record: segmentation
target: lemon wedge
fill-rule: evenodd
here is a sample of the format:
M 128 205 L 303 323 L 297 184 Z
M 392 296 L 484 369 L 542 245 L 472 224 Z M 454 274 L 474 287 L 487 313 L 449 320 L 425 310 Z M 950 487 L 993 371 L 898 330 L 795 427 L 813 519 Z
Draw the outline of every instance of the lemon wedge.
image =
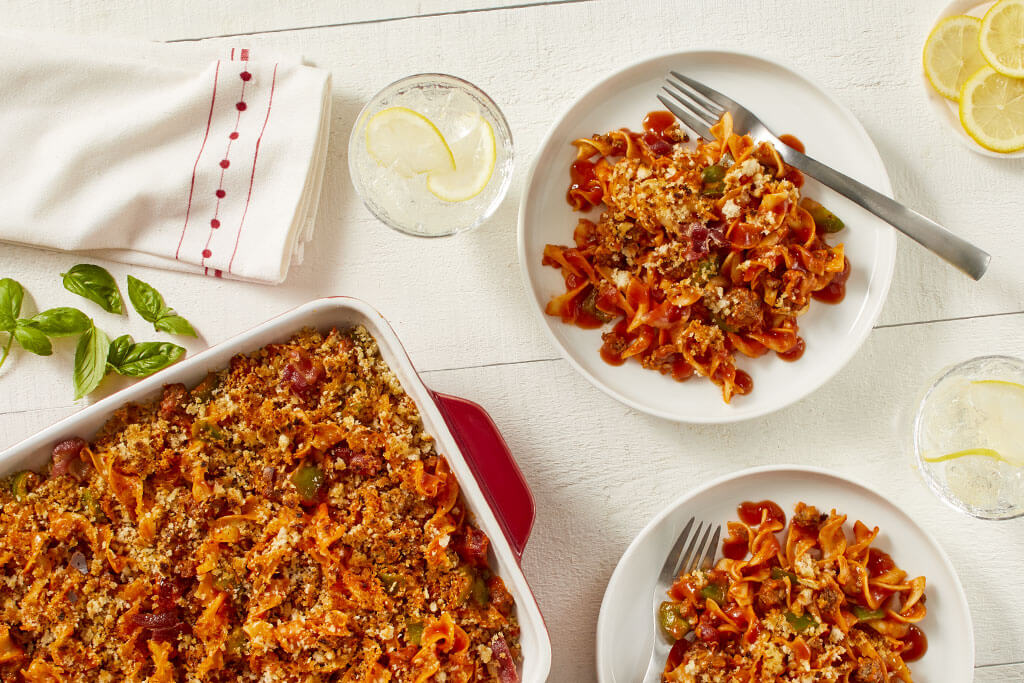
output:
M 427 187 L 430 192 L 443 201 L 458 202 L 469 200 L 479 194 L 487 185 L 494 171 L 496 163 L 496 144 L 493 130 L 489 122 L 481 117 L 466 135 L 451 144 L 454 161 L 454 170 L 434 170 L 427 176 Z
M 404 107 L 392 107 L 376 113 L 368 122 L 366 128 L 366 141 L 368 153 L 380 164 L 389 167 L 402 176 L 411 177 L 423 173 L 439 171 L 453 171 L 455 167 L 455 158 L 439 129 L 427 118 L 415 111 Z
M 1024 0 L 1000 0 L 986 12 L 981 24 L 979 39 L 980 51 L 993 69 L 1006 76 L 1017 78 L 1024 78 Z
M 964 82 L 987 63 L 979 48 L 979 34 L 982 21 L 975 17 L 959 15 L 946 18 L 937 24 L 928 37 L 923 50 L 923 65 L 925 74 L 932 86 L 943 96 L 953 100 L 957 100 Z
M 959 100 L 959 118 L 964 129 L 978 144 L 993 151 L 1007 153 L 1024 149 L 1024 80 L 1008 77 L 986 65 L 964 83 Z

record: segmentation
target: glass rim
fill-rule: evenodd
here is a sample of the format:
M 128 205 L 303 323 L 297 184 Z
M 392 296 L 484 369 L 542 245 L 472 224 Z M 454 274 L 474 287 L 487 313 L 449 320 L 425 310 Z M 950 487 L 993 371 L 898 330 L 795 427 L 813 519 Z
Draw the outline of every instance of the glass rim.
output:
M 507 197 L 514 172 L 515 148 L 511 128 L 501 108 L 488 93 L 478 86 L 461 77 L 441 72 L 423 72 L 402 77 L 380 88 L 360 109 L 350 133 L 347 148 L 350 181 L 361 203 L 375 218 L 390 228 L 405 235 L 426 239 L 445 238 L 468 232 L 480 226 L 492 217 Z M 493 118 L 499 131 L 495 131 L 495 137 L 508 141 L 506 152 L 509 170 L 505 175 L 489 207 L 471 222 L 446 232 L 430 233 L 413 231 L 390 219 L 369 200 L 357 182 L 353 148 L 357 143 L 356 138 L 369 111 L 382 94 L 407 82 L 432 79 L 438 81 L 452 81 L 455 86 L 463 88 L 482 101 L 484 107 Z M 504 149 L 504 145 L 496 142 L 497 146 Z
M 969 506 L 961 500 L 947 492 L 930 470 L 929 463 L 924 461 L 920 442 L 924 407 L 936 389 L 944 382 L 967 365 L 987 361 L 1003 361 L 1019 366 L 1024 372 L 1024 358 L 1003 354 L 988 354 L 969 358 L 946 366 L 935 375 L 918 400 L 913 422 L 912 445 L 916 466 L 928 487 L 937 498 L 951 508 L 974 518 L 987 521 L 1011 521 L 1024 517 L 1024 505 L 1022 505 L 1011 514 L 1007 515 L 984 514 Z

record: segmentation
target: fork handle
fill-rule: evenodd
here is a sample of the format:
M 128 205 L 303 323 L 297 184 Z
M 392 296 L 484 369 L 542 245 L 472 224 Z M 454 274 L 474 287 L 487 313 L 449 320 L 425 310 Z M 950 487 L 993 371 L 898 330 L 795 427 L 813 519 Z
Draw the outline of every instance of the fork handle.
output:
M 991 258 L 989 254 L 930 219 L 916 212 L 860 182 L 784 145 L 778 145 L 779 152 L 785 162 L 831 188 L 885 221 L 901 232 L 950 263 L 975 280 L 979 280 L 987 270 Z

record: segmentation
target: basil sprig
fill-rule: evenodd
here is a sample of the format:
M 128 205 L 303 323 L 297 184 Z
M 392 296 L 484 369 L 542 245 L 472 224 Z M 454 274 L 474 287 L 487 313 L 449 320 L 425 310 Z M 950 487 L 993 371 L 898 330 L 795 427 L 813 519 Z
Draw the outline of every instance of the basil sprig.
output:
M 124 310 L 121 295 L 115 280 L 105 268 L 91 264 L 79 264 L 74 266 L 66 273 L 62 274 L 64 287 L 69 291 L 88 299 L 96 303 L 109 313 L 123 314 Z
M 130 335 L 123 335 L 111 342 L 106 362 L 108 368 L 124 376 L 140 378 L 145 377 L 174 363 L 185 354 L 185 348 L 168 342 L 146 342 L 134 343 Z
M 168 342 L 135 342 L 130 335 L 123 335 L 113 340 L 80 310 L 70 307 L 59 307 L 46 310 L 27 318 L 20 317 L 25 293 L 21 284 L 10 278 L 2 278 L 0 282 L 0 335 L 6 333 L 9 337 L 0 349 L 0 367 L 6 360 L 14 342 L 31 353 L 47 357 L 53 353 L 51 338 L 80 335 L 76 346 L 73 373 L 75 400 L 94 391 L 110 371 L 129 377 L 138 378 L 146 377 L 178 361 L 185 353 L 185 348 Z M 93 301 L 112 313 L 123 313 L 123 303 L 115 281 L 104 268 L 88 264 L 78 264 L 63 275 L 64 287 Z M 146 283 L 129 276 L 129 290 L 133 304 L 146 321 L 153 322 L 157 329 L 174 333 L 196 335 L 191 325 L 163 303 L 162 296 Z
M 154 324 L 156 330 L 178 335 L 197 336 L 196 332 L 189 322 L 165 304 L 163 297 L 156 289 L 147 283 L 129 275 L 127 276 L 129 297 L 135 309 L 143 319 Z
M 9 337 L 0 354 L 0 366 L 5 362 L 14 342 L 27 351 L 42 356 L 52 355 L 51 337 L 68 336 L 83 333 L 91 324 L 90 319 L 77 309 L 66 307 L 50 309 L 39 313 L 29 318 L 19 318 L 24 298 L 24 289 L 21 284 L 11 278 L 2 278 L 0 282 L 0 332 L 6 332 Z
M 80 338 L 76 349 L 73 376 L 74 383 L 75 399 L 79 399 L 92 392 L 99 384 L 106 373 L 106 362 L 110 345 L 110 338 L 101 330 L 93 324 Z

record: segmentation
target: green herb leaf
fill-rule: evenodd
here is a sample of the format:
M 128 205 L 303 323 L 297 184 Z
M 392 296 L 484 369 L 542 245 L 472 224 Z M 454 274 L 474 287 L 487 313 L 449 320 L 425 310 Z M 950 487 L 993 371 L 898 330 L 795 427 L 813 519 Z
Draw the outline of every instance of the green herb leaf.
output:
M 139 378 L 148 376 L 174 363 L 185 354 L 185 349 L 169 342 L 143 342 L 133 345 L 114 367 L 115 371 L 122 375 Z
M 99 384 L 105 375 L 110 343 L 109 337 L 99 328 L 92 325 L 80 338 L 76 349 L 74 371 L 74 378 L 75 400 L 79 399 L 92 392 Z
M 84 333 L 90 327 L 92 323 L 89 317 L 76 308 L 70 307 L 57 307 L 37 314 L 28 320 L 29 325 L 49 337 L 58 337 Z
M 128 289 L 129 297 L 135 309 L 143 319 L 154 324 L 156 330 L 180 335 L 197 336 L 196 332 L 188 321 L 166 305 L 161 294 L 149 284 L 128 275 Z
M 111 342 L 107 358 L 107 362 L 111 369 L 116 370 L 123 362 L 134 343 L 131 335 L 126 334 L 118 337 Z
M 171 316 L 161 317 L 154 323 L 154 327 L 159 331 L 167 332 L 172 334 L 190 336 L 197 336 L 196 332 L 189 322 L 184 318 L 178 315 L 169 315 Z
M 18 320 L 13 333 L 14 338 L 21 347 L 30 352 L 42 356 L 48 356 L 52 354 L 52 346 L 49 340 L 45 334 L 32 326 L 26 320 Z
M 20 315 L 24 292 L 23 287 L 15 280 L 8 278 L 4 278 L 0 280 L 0 327 L 5 331 L 12 331 L 14 327 L 14 322 Z
M 115 280 L 105 268 L 91 264 L 77 264 L 66 273 L 62 274 L 64 287 L 71 292 L 94 302 L 110 313 L 123 314 L 124 310 L 121 296 Z

